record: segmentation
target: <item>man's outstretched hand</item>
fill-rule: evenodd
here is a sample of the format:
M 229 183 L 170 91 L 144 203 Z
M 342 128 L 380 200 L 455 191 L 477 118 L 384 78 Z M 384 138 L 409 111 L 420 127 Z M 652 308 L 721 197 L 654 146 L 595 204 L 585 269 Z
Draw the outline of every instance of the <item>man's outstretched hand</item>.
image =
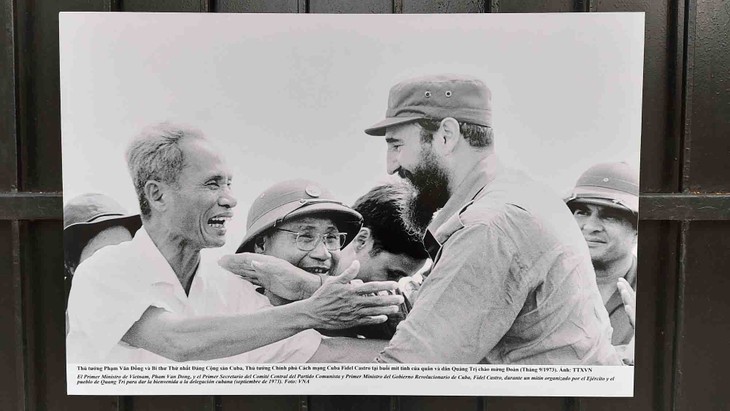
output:
M 319 277 L 305 271 L 280 258 L 256 253 L 242 253 L 224 256 L 217 262 L 220 266 L 257 286 L 263 287 L 276 295 L 289 300 L 299 300 L 309 297 L 320 285 L 322 281 Z
M 376 295 L 381 291 L 392 291 L 396 289 L 398 284 L 392 281 L 372 282 L 357 284 L 350 283 L 356 276 L 359 270 L 359 261 L 354 261 L 342 274 L 328 277 L 320 288 L 308 299 L 304 301 L 308 304 L 308 311 L 314 318 L 317 324 L 317 328 L 326 329 L 340 329 L 363 325 L 378 324 L 386 321 L 389 315 L 399 313 L 399 306 L 403 301 L 403 297 L 399 295 Z

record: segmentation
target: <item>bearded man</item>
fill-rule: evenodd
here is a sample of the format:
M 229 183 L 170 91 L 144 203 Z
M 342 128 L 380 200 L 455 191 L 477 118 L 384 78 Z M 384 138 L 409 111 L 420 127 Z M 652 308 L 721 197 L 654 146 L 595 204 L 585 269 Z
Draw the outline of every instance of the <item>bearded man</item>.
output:
M 481 80 L 465 76 L 439 75 L 405 80 L 390 89 L 386 119 L 365 130 L 368 135 L 384 136 L 387 143 L 387 172 L 411 181 L 418 193 L 410 202 L 407 214 L 414 229 L 425 229 L 424 243 L 434 263 L 419 292 L 409 316 L 401 323 L 389 344 L 376 360 L 380 362 L 424 363 L 578 364 L 621 365 L 621 361 L 611 343 L 611 327 L 598 290 L 587 246 L 569 211 L 559 197 L 521 172 L 509 169 L 498 160 L 493 144 L 491 92 Z

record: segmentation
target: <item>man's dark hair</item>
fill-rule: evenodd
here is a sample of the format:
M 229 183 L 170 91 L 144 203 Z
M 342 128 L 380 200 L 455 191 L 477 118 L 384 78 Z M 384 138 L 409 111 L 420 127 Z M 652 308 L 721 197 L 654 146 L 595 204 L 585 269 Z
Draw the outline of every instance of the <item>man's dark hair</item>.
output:
M 458 122 L 460 129 L 460 131 L 471 147 L 482 148 L 491 146 L 493 143 L 493 128 L 464 122 Z M 421 141 L 425 143 L 431 142 L 433 138 L 433 133 L 439 129 L 441 120 L 431 119 L 423 119 L 416 122 L 423 128 L 420 133 Z
M 383 184 L 375 187 L 356 200 L 352 208 L 363 216 L 363 226 L 370 229 L 374 244 L 371 255 L 375 255 L 381 251 L 385 251 L 395 254 L 405 254 L 413 258 L 420 259 L 429 258 L 419 235 L 408 230 L 402 218 L 402 213 L 405 198 L 411 194 L 405 184 Z

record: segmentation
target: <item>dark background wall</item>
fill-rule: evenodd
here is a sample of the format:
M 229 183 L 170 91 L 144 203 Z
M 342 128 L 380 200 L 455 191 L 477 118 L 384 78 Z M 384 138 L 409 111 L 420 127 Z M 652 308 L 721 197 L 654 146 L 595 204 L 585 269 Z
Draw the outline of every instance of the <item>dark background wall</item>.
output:
M 231 410 L 236 409 L 307 410 L 364 409 L 371 410 L 622 410 L 715 410 L 730 408 L 730 392 L 724 383 L 730 357 L 726 349 L 730 326 L 730 106 L 730 0 L 485 0 L 158 0 L 4 0 L 0 6 L 0 333 L 4 336 L 0 341 L 0 408 L 11 410 Z M 65 395 L 64 290 L 62 271 L 62 201 L 59 98 L 58 11 L 160 11 L 334 13 L 444 13 L 591 12 L 645 11 L 646 21 L 641 170 L 641 213 L 639 249 L 639 294 L 635 399 L 516 398 L 359 397 L 69 397 Z

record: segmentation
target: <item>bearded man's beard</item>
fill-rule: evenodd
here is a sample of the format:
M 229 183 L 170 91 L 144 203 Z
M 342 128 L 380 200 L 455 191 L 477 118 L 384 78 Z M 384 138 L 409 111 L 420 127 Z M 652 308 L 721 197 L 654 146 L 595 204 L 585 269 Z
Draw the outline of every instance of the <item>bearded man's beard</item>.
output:
M 419 165 L 410 173 L 406 173 L 405 178 L 413 187 L 414 195 L 406 199 L 403 211 L 403 219 L 410 231 L 420 236 L 424 235 L 427 228 L 433 217 L 434 213 L 442 207 L 449 200 L 448 183 L 448 176 L 430 151 L 425 151 Z

